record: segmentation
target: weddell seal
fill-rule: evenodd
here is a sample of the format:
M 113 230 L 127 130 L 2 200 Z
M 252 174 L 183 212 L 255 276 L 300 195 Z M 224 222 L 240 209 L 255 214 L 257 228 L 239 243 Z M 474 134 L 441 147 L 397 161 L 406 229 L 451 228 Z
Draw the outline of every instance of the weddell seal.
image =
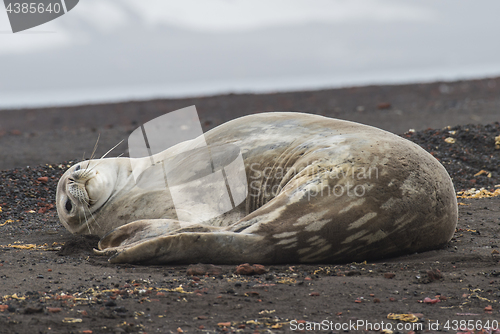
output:
M 238 264 L 246 262 L 267 264 L 290 263 L 340 263 L 378 259 L 440 248 L 450 240 L 457 224 L 458 210 L 454 187 L 446 170 L 434 157 L 415 144 L 394 134 L 369 126 L 315 115 L 292 112 L 273 112 L 247 116 L 230 121 L 211 130 L 198 138 L 178 144 L 150 157 L 138 158 L 107 158 L 81 162 L 68 169 L 60 179 L 57 190 L 57 210 L 61 222 L 72 233 L 97 235 L 101 238 L 97 253 L 110 256 L 110 262 L 151 264 L 192 263 Z M 219 210 L 223 200 L 214 187 L 192 175 L 198 156 L 201 141 L 205 141 L 212 157 L 218 157 L 226 164 L 241 157 L 246 184 L 243 188 L 243 199 L 235 200 L 238 189 L 225 183 L 223 188 L 233 192 L 230 210 Z M 185 184 L 182 199 L 203 203 L 176 210 L 177 199 L 173 189 L 179 184 Z M 211 172 L 225 169 L 211 164 Z M 226 168 L 226 181 L 231 176 Z

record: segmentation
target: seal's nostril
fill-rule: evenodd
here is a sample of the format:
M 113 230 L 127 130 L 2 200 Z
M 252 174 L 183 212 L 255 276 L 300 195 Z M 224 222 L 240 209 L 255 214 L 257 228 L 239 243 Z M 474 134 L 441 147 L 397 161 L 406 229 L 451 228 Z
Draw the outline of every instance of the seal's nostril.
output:
M 75 167 L 75 171 L 77 171 L 81 169 L 81 167 L 82 166 L 78 165 Z
M 65 205 L 65 208 L 69 214 L 70 210 L 71 212 L 73 205 L 72 207 L 72 203 L 70 199 L 68 198 Z

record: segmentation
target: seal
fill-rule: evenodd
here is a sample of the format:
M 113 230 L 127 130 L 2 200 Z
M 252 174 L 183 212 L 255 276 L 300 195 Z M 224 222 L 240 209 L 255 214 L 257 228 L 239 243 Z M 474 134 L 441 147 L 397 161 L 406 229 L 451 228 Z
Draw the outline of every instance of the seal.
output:
M 167 185 L 161 181 L 165 175 L 150 167 L 150 158 L 110 158 L 80 162 L 68 169 L 58 183 L 56 204 L 60 221 L 72 233 L 95 234 L 101 237 L 98 253 L 110 256 L 109 262 L 150 264 L 193 263 L 237 264 L 246 262 L 268 264 L 291 263 L 340 263 L 378 259 L 441 248 L 450 240 L 457 224 L 458 210 L 455 192 L 451 179 L 443 166 L 431 155 L 417 145 L 396 135 L 370 126 L 308 114 L 292 112 L 273 112 L 247 116 L 227 122 L 205 133 L 204 137 L 181 143 L 155 155 L 155 161 L 162 161 L 162 167 L 168 166 Z M 226 212 L 218 210 L 222 199 L 201 182 L 194 181 L 189 167 L 199 160 L 197 151 L 204 139 L 212 154 L 223 159 L 225 154 L 234 155 L 225 145 L 234 145 L 240 150 L 246 179 L 245 198 Z M 189 185 L 182 190 L 186 199 L 194 198 L 205 205 L 188 206 L 186 210 L 176 210 L 176 198 L 173 194 L 175 180 Z M 188 152 L 181 158 L 179 152 Z

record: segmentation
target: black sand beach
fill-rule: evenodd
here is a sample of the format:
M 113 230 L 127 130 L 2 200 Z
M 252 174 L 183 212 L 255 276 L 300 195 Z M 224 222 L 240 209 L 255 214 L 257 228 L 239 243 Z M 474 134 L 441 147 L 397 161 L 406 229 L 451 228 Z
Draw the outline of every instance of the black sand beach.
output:
M 500 78 L 458 82 L 360 87 L 315 91 L 269 94 L 233 94 L 220 96 L 22 110 L 0 110 L 0 333 L 286 333 L 313 326 L 310 322 L 327 324 L 307 332 L 354 332 L 368 327 L 352 327 L 353 323 L 384 324 L 395 333 L 476 331 L 485 326 L 493 328 L 483 332 L 491 333 L 500 327 L 499 251 L 500 219 L 500 197 L 490 197 L 500 193 L 500 148 L 496 148 L 495 137 L 500 136 Z M 250 276 L 235 274 L 236 266 L 220 266 L 196 272 L 190 266 L 165 266 L 113 265 L 91 252 L 99 240 L 91 237 L 72 237 L 58 222 L 54 198 L 58 178 L 71 163 L 89 155 L 100 133 L 99 156 L 124 138 L 140 124 L 166 113 L 190 105 L 196 106 L 205 131 L 236 117 L 264 111 L 300 111 L 360 122 L 394 132 L 422 146 L 441 162 L 452 177 L 459 196 L 459 222 L 453 239 L 444 249 L 368 263 L 266 266 L 266 273 Z M 125 143 L 117 148 L 114 154 L 127 153 Z M 461 192 L 471 188 L 486 188 L 480 191 Z

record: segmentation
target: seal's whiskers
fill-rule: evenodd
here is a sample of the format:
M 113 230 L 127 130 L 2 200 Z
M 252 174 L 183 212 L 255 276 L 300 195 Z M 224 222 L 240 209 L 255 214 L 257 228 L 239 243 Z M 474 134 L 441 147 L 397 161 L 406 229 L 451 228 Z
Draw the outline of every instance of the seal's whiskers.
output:
M 90 160 L 92 160 L 95 154 L 96 150 L 98 146 L 98 143 L 100 138 L 100 134 L 99 132 L 97 140 L 94 146 L 94 148 L 90 157 L 89 161 L 87 165 L 87 169 L 89 165 L 90 164 Z
M 97 225 L 99 227 L 101 227 L 99 223 L 98 222 L 90 209 L 90 205 L 89 203 L 85 203 L 87 204 L 87 208 L 89 212 L 89 213 L 93 220 Z M 87 225 L 89 225 L 88 220 L 86 221 Z M 85 208 L 84 206 L 84 210 L 85 212 Z M 90 203 L 90 200 L 89 201 Z
M 88 174 L 100 164 L 100 161 L 90 168 L 91 169 L 88 168 L 89 164 L 87 164 L 86 172 L 82 175 L 86 177 Z M 121 140 L 121 141 L 105 153 L 99 160 L 101 160 L 104 158 L 112 151 L 122 143 L 123 143 L 124 140 Z M 94 151 L 89 161 L 93 159 L 93 156 L 95 152 L 95 148 Z M 123 153 L 118 156 L 119 157 L 123 155 Z
M 89 233 L 89 234 L 93 234 L 92 233 L 90 229 L 90 226 L 89 226 L 87 217 L 85 213 L 85 209 L 84 207 L 83 212 L 85 221 L 85 225 L 87 226 Z
M 105 153 L 100 159 L 103 159 L 104 158 L 112 151 L 122 143 L 123 143 L 124 139 L 122 140 L 117 144 Z

